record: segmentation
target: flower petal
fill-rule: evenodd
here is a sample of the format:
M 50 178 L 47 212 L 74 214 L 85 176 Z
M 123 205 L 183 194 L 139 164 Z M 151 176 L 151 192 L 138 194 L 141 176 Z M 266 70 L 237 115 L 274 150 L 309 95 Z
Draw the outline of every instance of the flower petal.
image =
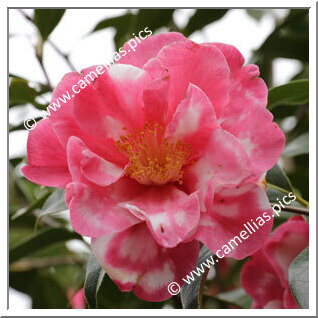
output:
M 283 299 L 284 303 L 284 308 L 289 309 L 300 309 L 292 295 L 292 294 L 289 288 L 286 288 L 285 290 Z
M 64 188 L 72 180 L 68 169 L 66 155 L 64 150 L 57 138 L 48 120 L 43 119 L 38 124 L 36 128 L 29 133 L 27 145 L 28 161 L 29 166 L 25 166 L 21 169 L 24 174 L 30 181 L 43 185 Z
M 167 288 L 170 282 L 176 282 L 181 286 L 183 283 L 182 279 L 194 269 L 199 253 L 199 245 L 197 241 L 193 241 L 189 243 L 181 244 L 174 248 L 165 248 L 158 246 L 144 223 L 141 223 L 122 232 L 108 236 L 100 237 L 92 239 L 92 247 L 93 251 L 103 268 L 106 272 L 122 291 L 133 291 L 138 297 L 147 301 L 162 301 L 172 297 Z
M 100 139 L 105 139 L 112 138 L 117 139 L 124 133 L 123 128 L 134 129 L 142 126 L 144 121 L 142 95 L 143 89 L 150 80 L 149 75 L 141 69 L 130 65 L 116 64 L 103 74 L 94 82 L 81 91 L 74 99 L 73 106 L 74 115 L 77 122 L 81 129 L 88 134 L 94 136 L 98 135 Z
M 88 147 L 94 152 L 111 162 L 118 164 L 124 165 L 128 162 L 125 157 L 118 151 L 116 151 L 113 140 L 102 138 L 98 135 L 89 135 L 82 130 L 78 125 L 73 114 L 74 97 L 65 103 L 59 102 L 60 108 L 56 107 L 56 112 L 50 110 L 50 115 L 47 120 L 51 122 L 51 126 L 62 146 L 66 150 L 68 139 L 72 136 L 76 136 L 83 140 Z M 91 74 L 89 72 L 96 70 L 96 66 L 82 70 L 82 74 L 76 72 L 72 72 L 65 75 L 53 92 L 51 103 L 57 104 L 56 100 L 67 94 L 67 92 L 72 92 L 72 88 L 75 84 L 78 90 L 79 86 L 79 81 L 83 81 L 83 75 Z M 63 99 L 67 101 L 67 98 Z
M 245 149 L 251 161 L 251 168 L 256 176 L 258 176 L 270 169 L 277 161 L 281 154 L 285 144 L 285 138 L 283 133 L 276 123 L 273 122 L 273 115 L 268 110 L 251 104 L 244 112 L 236 112 L 233 110 L 231 117 L 227 117 L 221 124 L 222 128 L 233 134 Z
M 281 225 L 274 231 L 274 235 L 269 239 L 264 248 L 267 256 L 269 260 L 276 272 L 281 281 L 282 285 L 287 288 L 288 286 L 288 269 L 291 263 L 302 250 L 306 248 L 309 244 L 309 225 L 301 216 L 297 216 L 290 219 L 286 222 Z
M 107 186 L 115 182 L 124 175 L 124 170 L 121 168 L 107 161 L 94 153 L 88 149 L 84 143 L 78 137 L 74 137 L 74 136 L 69 138 L 67 149 L 68 153 L 69 161 L 69 169 L 72 174 L 73 180 L 81 181 L 82 179 L 79 174 L 83 174 L 87 180 L 100 186 Z
M 217 123 L 216 116 L 212 105 L 208 98 L 201 89 L 194 85 L 190 84 L 185 98 L 178 106 L 172 120 L 168 125 L 166 129 L 166 138 L 176 142 L 180 140 L 187 144 L 191 145 L 193 149 L 197 154 L 201 152 L 201 149 L 204 149 L 212 132 L 219 127 Z
M 201 189 L 201 208 L 204 212 L 207 206 L 211 206 L 213 199 L 213 193 L 216 186 L 222 184 L 239 184 L 241 181 L 250 176 L 249 167 L 250 164 L 246 152 L 233 135 L 221 129 L 217 129 L 212 132 L 204 153 L 201 158 L 184 170 L 184 183 L 191 193 Z
M 126 208 L 138 218 L 146 221 L 150 231 L 158 244 L 164 247 L 174 247 L 185 239 L 190 232 L 197 226 L 200 215 L 200 207 L 198 194 L 194 193 L 189 196 L 185 193 L 172 185 L 168 185 L 158 188 L 151 188 L 145 191 L 141 196 L 122 204 L 122 206 Z
M 253 104 L 263 108 L 265 108 L 267 104 L 267 95 L 268 91 L 265 83 L 262 79 L 258 77 L 260 74 L 258 67 L 252 64 L 243 66 L 245 59 L 238 50 L 234 46 L 221 43 L 206 43 L 202 46 L 213 46 L 218 48 L 222 52 L 226 59 L 231 70 L 230 91 L 230 98 L 226 114 L 232 113 L 233 109 L 243 111 L 246 109 L 246 105 Z
M 151 58 L 154 58 L 163 47 L 177 41 L 187 41 L 189 40 L 180 33 L 174 32 L 170 32 L 161 34 L 150 36 L 145 39 L 140 43 L 137 43 L 135 39 L 130 40 L 124 44 L 123 49 L 128 53 L 120 59 L 119 63 L 123 64 L 127 64 L 142 68 L 145 63 Z M 132 40 L 138 44 L 136 46 L 133 50 L 131 46 L 134 46 Z
M 118 205 L 123 200 L 127 200 L 133 197 L 140 188 L 131 180 L 125 178 L 107 187 L 100 187 L 85 183 L 75 182 L 68 184 L 66 189 L 65 198 L 70 210 L 70 217 L 72 226 L 75 231 L 84 236 L 95 237 L 111 234 L 115 232 L 122 231 L 141 221 L 127 210 Z
M 268 91 L 265 83 L 262 79 L 258 77 L 260 74 L 257 65 L 249 65 L 243 66 L 244 59 L 240 52 L 233 46 L 219 43 L 207 43 L 203 46 L 212 47 L 217 47 L 225 55 L 231 71 L 229 101 L 220 119 L 220 123 L 223 129 L 227 130 L 234 135 L 246 150 L 251 160 L 251 167 L 257 176 L 270 169 L 277 161 L 283 149 L 285 142 L 284 134 L 273 120 L 272 114 L 265 109 L 267 104 L 267 95 Z
M 215 47 L 211 47 L 201 46 L 190 41 L 184 42 L 177 42 L 163 48 L 160 52 L 157 57 L 169 71 L 171 82 L 169 93 L 169 101 L 171 105 L 171 115 L 184 97 L 190 83 L 200 87 L 210 100 L 215 108 L 216 115 L 219 117 L 228 103 L 230 72 L 228 64 L 224 56 L 220 50 Z
M 157 58 L 152 58 L 147 61 L 143 68 L 150 76 L 152 80 L 154 79 L 165 78 L 169 78 L 169 70 L 166 68 L 164 66 L 161 61 Z
M 252 254 L 262 246 L 265 239 L 269 236 L 273 223 L 273 215 L 271 207 L 264 190 L 252 183 L 232 188 L 218 189 L 215 193 L 212 209 L 206 212 L 201 214 L 199 226 L 195 238 L 199 240 L 209 248 L 214 253 L 220 249 L 224 256 L 229 256 L 237 259 L 241 259 Z M 243 230 L 247 233 L 243 235 L 247 239 L 241 239 L 240 234 Z M 230 247 L 228 252 L 226 246 Z M 236 240 L 233 242 L 234 236 Z
M 145 89 L 143 93 L 144 109 L 146 121 L 147 120 L 163 125 L 167 121 L 168 103 L 167 92 L 169 88 L 169 82 L 167 78 L 159 78 L 152 81 Z
M 126 209 L 120 207 L 120 203 L 130 200 L 144 192 L 144 188 L 131 179 L 123 178 L 116 182 L 115 181 L 122 176 L 122 170 L 107 162 L 101 158 L 88 151 L 84 144 L 76 137 L 71 137 L 68 146 L 68 160 L 70 172 L 72 176 L 73 182 L 68 184 L 66 190 L 65 197 L 70 210 L 71 223 L 75 231 L 82 235 L 91 237 L 107 235 L 117 231 L 121 231 L 135 224 L 141 221 Z M 99 176 L 94 170 L 91 170 L 91 164 L 97 162 L 99 167 L 105 168 L 105 171 L 101 171 Z M 96 184 L 111 184 L 108 186 L 99 186 Z
M 283 304 L 282 300 L 285 289 L 279 284 L 279 278 L 272 267 L 268 261 L 268 259 L 261 249 L 254 254 L 249 261 L 245 263 L 242 269 L 241 274 L 241 278 L 242 286 L 249 296 L 253 298 L 259 308 L 263 308 L 267 305 L 267 308 L 283 308 Z

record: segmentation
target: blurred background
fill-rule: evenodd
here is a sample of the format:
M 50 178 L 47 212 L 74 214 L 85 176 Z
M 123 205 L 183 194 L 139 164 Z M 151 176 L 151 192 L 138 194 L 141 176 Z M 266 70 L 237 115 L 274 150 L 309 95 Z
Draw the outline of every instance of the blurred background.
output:
M 10 173 L 9 189 L 10 261 L 10 308 L 73 308 L 84 305 L 81 290 L 85 275 L 85 266 L 90 253 L 88 240 L 77 235 L 71 231 L 62 192 L 33 184 L 22 176 L 20 169 L 26 162 L 26 144 L 28 132 L 22 124 L 25 119 L 31 117 L 37 118 L 49 103 L 52 90 L 58 83 L 65 73 L 108 62 L 115 51 L 134 34 L 147 27 L 155 34 L 170 31 L 181 32 L 195 42 L 221 42 L 235 45 L 246 59 L 246 63 L 255 63 L 260 67 L 261 76 L 273 91 L 269 106 L 277 122 L 286 134 L 287 145 L 279 164 L 303 198 L 308 199 L 308 80 L 308 23 L 308 10 L 270 9 L 199 9 L 82 9 L 55 10 L 9 9 L 9 161 Z M 250 301 L 240 288 L 239 273 L 243 261 L 224 260 L 208 275 L 213 282 L 206 291 L 205 308 L 249 308 Z M 145 303 L 129 294 L 122 296 L 111 281 L 105 281 L 104 295 L 101 299 L 100 308 L 180 308 L 180 300 L 176 297 L 163 303 Z M 231 291 L 233 296 L 221 297 Z

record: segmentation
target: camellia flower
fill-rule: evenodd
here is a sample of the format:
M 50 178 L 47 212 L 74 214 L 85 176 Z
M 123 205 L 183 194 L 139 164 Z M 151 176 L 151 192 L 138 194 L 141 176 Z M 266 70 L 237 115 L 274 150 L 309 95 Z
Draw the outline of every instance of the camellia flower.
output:
M 151 301 L 160 301 L 171 297 L 166 287 L 172 280 L 182 285 L 182 280 L 195 266 L 199 253 L 199 240 L 214 252 L 243 229 L 243 224 L 271 209 L 264 190 L 257 184 L 265 172 L 275 164 L 281 154 L 285 141 L 283 133 L 273 121 L 273 117 L 267 109 L 267 89 L 255 65 L 244 65 L 244 58 L 234 46 L 216 43 L 196 44 L 178 33 L 166 33 L 148 37 L 139 44 L 135 52 L 128 53 L 96 79 L 78 94 L 30 132 L 28 142 L 28 165 L 22 169 L 26 177 L 36 183 L 65 189 L 65 196 L 74 230 L 84 236 L 92 237 L 92 248 L 103 268 L 123 292 L 132 290 L 140 298 Z M 227 255 L 241 259 L 251 254 L 260 247 L 270 232 L 272 225 L 271 219 L 250 238 Z M 53 100 L 95 71 L 95 66 L 82 71 L 66 74 L 53 93 Z M 124 49 L 129 52 L 129 46 L 125 44 Z
M 85 309 L 86 307 L 86 303 L 84 293 L 84 289 L 82 288 L 78 290 L 74 295 L 74 293 L 72 288 L 71 287 L 68 291 L 67 295 L 71 306 L 74 309 Z
M 309 224 L 300 216 L 294 216 L 285 223 L 276 228 L 273 234 L 266 242 L 263 247 L 254 254 L 248 262 L 244 264 L 241 274 L 242 285 L 245 291 L 254 299 L 253 308 L 268 308 L 295 309 L 299 308 L 291 293 L 288 282 L 288 269 L 291 263 L 301 251 L 305 249 L 309 243 Z

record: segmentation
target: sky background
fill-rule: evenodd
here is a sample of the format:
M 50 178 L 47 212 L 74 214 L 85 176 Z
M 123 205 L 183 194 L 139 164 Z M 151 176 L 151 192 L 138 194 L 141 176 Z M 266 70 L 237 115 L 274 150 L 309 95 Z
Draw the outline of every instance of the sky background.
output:
M 111 55 L 116 50 L 113 42 L 114 30 L 110 28 L 89 34 L 97 23 L 106 18 L 121 15 L 127 11 L 126 9 L 76 9 L 67 10 L 59 24 L 50 36 L 50 40 L 64 53 L 70 53 L 70 59 L 77 71 L 93 65 L 103 64 L 111 59 Z M 249 16 L 244 9 L 232 9 L 222 19 L 191 35 L 190 39 L 198 43 L 207 42 L 221 42 L 234 45 L 239 49 L 248 62 L 252 55 L 253 50 L 257 50 L 274 28 L 276 19 L 284 18 L 288 10 L 282 9 L 276 9 L 274 14 L 267 14 L 258 22 Z M 9 72 L 32 81 L 45 82 L 45 77 L 35 57 L 34 46 L 36 42 L 37 31 L 33 25 L 23 17 L 19 10 L 11 9 L 9 13 Z M 61 56 L 57 54 L 50 44 L 46 43 L 44 47 L 44 64 L 51 82 L 54 87 L 70 69 Z M 300 71 L 300 64 L 297 60 L 283 59 L 278 59 L 274 61 L 273 77 L 274 86 L 286 83 L 294 75 Z M 25 156 L 26 150 L 27 130 L 11 132 L 9 138 L 9 158 Z M 35 117 L 38 112 L 32 105 L 27 106 L 15 107 L 9 111 L 9 122 L 13 124 L 22 123 L 27 117 Z M 31 308 L 31 300 L 28 296 L 14 290 L 10 289 L 10 308 Z M 178 27 L 183 27 L 195 10 L 191 9 L 180 9 L 175 11 L 174 17 Z M 23 10 L 29 15 L 33 15 L 33 10 Z M 160 33 L 167 30 L 161 29 L 155 33 Z

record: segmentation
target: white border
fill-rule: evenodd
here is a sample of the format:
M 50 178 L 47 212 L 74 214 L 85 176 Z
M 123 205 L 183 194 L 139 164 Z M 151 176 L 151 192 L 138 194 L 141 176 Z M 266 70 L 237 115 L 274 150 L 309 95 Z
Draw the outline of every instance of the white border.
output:
M 316 316 L 316 197 L 316 98 L 315 94 L 316 86 L 316 2 L 312 0 L 291 0 L 287 1 L 277 0 L 258 1 L 248 0 L 224 0 L 216 2 L 198 0 L 178 2 L 169 0 L 160 0 L 161 7 L 193 7 L 193 5 L 200 7 L 271 7 L 285 8 L 294 7 L 310 7 L 310 76 L 310 160 L 309 164 L 310 172 L 310 275 L 310 309 L 294 310 L 287 309 L 283 310 L 273 309 L 269 310 L 241 309 L 200 309 L 187 310 L 167 309 L 163 310 L 153 309 L 109 309 L 83 310 L 75 309 L 71 310 L 63 309 L 35 309 L 23 310 L 7 309 L 7 264 L 3 259 L 1 263 L 0 310 L 1 316 L 98 316 L 121 316 L 164 316 L 168 315 L 179 316 L 208 316 L 212 315 L 227 316 Z M 7 43 L 7 7 L 111 7 L 110 4 L 104 0 L 87 1 L 83 0 L 72 1 L 62 0 L 28 0 L 5 0 L 0 3 L 0 31 L 2 43 Z M 6 191 L 2 187 L 1 196 L 1 201 L 3 205 L 1 216 L 1 250 L 4 255 L 7 249 L 7 208 L 4 203 L 7 199 Z M 7 102 L 4 98 L 7 94 L 7 78 L 2 74 L 0 81 L 2 104 L 0 108 L 2 120 L 7 119 Z M 159 6 L 144 0 L 131 2 L 125 0 L 112 7 L 157 7 Z M 7 139 L 3 136 L 7 135 L 7 123 L 1 126 L 1 150 L 7 146 Z M 2 47 L 1 54 L 2 71 L 7 69 L 7 53 Z M 2 176 L 7 175 L 7 160 L 3 154 L 0 158 L 1 162 Z

